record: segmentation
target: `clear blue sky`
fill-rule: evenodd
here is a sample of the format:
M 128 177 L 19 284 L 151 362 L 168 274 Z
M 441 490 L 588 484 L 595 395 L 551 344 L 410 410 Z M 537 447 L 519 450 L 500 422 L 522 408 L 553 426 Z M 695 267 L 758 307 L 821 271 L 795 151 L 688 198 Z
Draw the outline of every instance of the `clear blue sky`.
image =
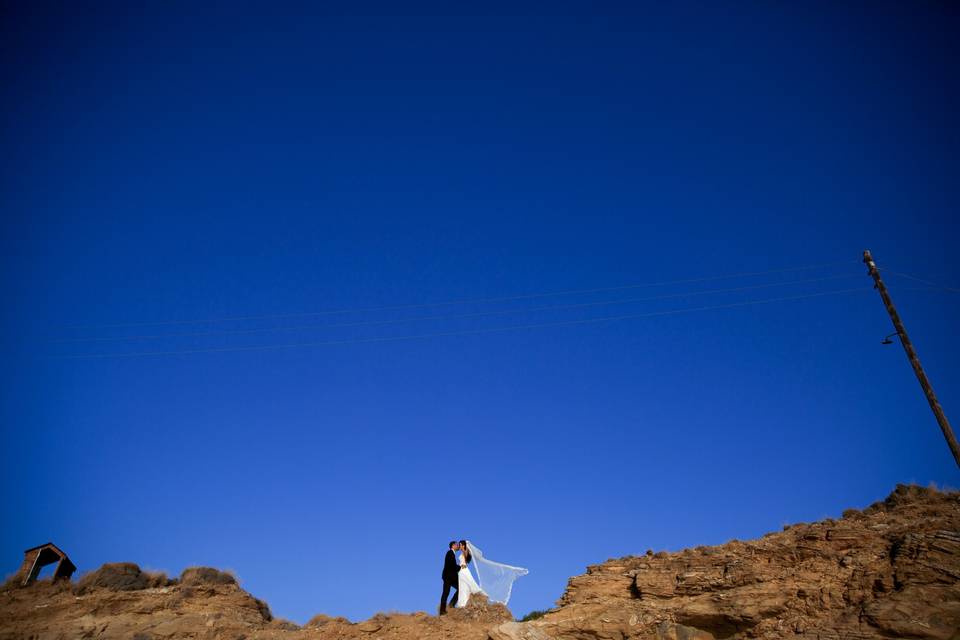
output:
M 449 3 L 404 5 L 292 3 L 9 3 L 0 18 L 2 293 L 2 567 L 14 572 L 25 548 L 51 539 L 69 551 L 82 571 L 117 560 L 175 573 L 195 563 L 231 569 L 279 615 L 302 622 L 318 611 L 359 619 L 387 609 L 434 611 L 447 540 L 470 536 L 494 559 L 529 567 L 510 604 L 517 614 L 552 605 L 570 576 L 607 557 L 748 538 L 881 499 L 900 481 L 960 486 L 960 477 L 899 345 L 879 344 L 892 328 L 858 258 L 869 247 L 883 266 L 958 288 L 958 11 L 956 3 L 678 3 L 485 5 L 474 14 L 450 13 Z M 960 295 L 890 274 L 889 284 L 948 415 L 960 426 Z M 439 306 L 390 307 L 624 286 L 821 264 L 819 268 L 656 286 Z M 597 323 L 557 324 L 852 289 L 861 291 Z M 343 344 L 249 349 L 320 342 Z

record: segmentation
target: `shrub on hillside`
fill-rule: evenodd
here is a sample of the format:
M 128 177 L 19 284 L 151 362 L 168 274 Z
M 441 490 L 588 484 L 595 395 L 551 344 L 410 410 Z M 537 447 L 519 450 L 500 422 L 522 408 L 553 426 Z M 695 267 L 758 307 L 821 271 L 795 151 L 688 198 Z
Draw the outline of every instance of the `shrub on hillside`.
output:
M 0 592 L 4 592 L 10 590 L 23 588 L 42 589 L 47 596 L 65 592 L 72 591 L 74 587 L 73 583 L 69 579 L 61 578 L 53 579 L 52 577 L 40 578 L 33 581 L 25 586 L 22 584 L 23 576 L 17 572 L 8 576 L 0 587 Z
M 165 572 L 159 571 L 143 571 L 144 575 L 148 578 L 150 588 L 159 588 L 173 585 L 177 583 L 177 579 L 170 579 Z
M 231 574 L 209 567 L 190 567 L 182 571 L 180 578 L 180 583 L 186 586 L 209 585 L 238 585 L 237 579 Z
M 338 624 L 347 625 L 351 624 L 347 618 L 341 617 L 334 617 L 323 614 L 317 614 L 310 619 L 304 626 L 306 628 L 322 627 L 331 624 Z
M 273 620 L 272 612 L 271 612 L 268 604 L 264 601 L 258 598 L 254 598 L 258 611 L 265 621 L 269 622 Z
M 7 576 L 2 585 L 0 585 L 0 591 L 4 591 L 10 589 L 16 588 L 20 586 L 22 581 L 22 578 L 18 572 L 16 572 Z
M 103 565 L 98 569 L 88 573 L 81 577 L 77 586 L 77 593 L 84 593 L 96 588 L 102 588 L 117 591 L 139 590 L 149 588 L 154 585 L 154 579 L 149 575 L 142 572 L 139 566 L 134 563 L 124 562 L 120 563 L 108 563 Z
M 543 617 L 549 610 L 535 610 L 530 612 L 521 618 L 518 622 L 526 622 L 538 619 Z
M 937 487 L 934 483 L 929 487 L 924 487 L 914 484 L 897 484 L 894 490 L 885 499 L 882 503 L 887 508 L 894 508 L 904 503 L 917 502 L 921 502 L 927 500 L 932 497 L 936 497 L 938 493 Z
M 272 622 L 268 623 L 270 628 L 278 629 L 288 631 L 298 631 L 301 627 L 295 623 L 285 619 L 281 618 L 275 618 Z

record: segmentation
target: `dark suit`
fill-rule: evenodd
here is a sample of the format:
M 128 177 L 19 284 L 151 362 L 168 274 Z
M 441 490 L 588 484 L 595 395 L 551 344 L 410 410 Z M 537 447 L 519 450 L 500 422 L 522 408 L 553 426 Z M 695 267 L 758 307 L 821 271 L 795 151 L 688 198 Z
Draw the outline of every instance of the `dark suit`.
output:
M 453 550 L 449 550 L 446 554 L 442 573 L 443 587 L 440 604 L 440 613 L 445 614 L 447 605 L 447 598 L 452 587 L 456 592 L 450 602 L 450 606 L 455 606 L 457 599 L 459 587 L 459 583 L 458 576 L 460 568 L 457 563 L 455 554 Z

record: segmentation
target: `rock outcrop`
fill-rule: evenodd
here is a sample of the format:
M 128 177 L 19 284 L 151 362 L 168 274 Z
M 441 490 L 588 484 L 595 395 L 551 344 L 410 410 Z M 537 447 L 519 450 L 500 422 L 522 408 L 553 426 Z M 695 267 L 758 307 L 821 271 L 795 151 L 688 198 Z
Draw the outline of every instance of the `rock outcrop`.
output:
M 363 622 L 353 623 L 342 617 L 316 616 L 302 627 L 291 622 L 273 618 L 267 605 L 240 588 L 233 576 L 210 568 L 186 569 L 179 580 L 167 580 L 165 576 L 144 573 L 133 563 L 112 563 L 87 575 L 79 584 L 41 580 L 21 589 L 10 584 L 0 592 L 0 640 L 73 640 L 79 638 L 111 640 L 353 640 L 376 638 L 439 640 L 487 640 L 489 630 L 514 619 L 509 610 L 501 604 L 489 604 L 483 596 L 472 596 L 469 607 L 451 610 L 441 618 L 422 612 L 407 614 L 378 614 Z
M 240 588 L 232 576 L 211 568 L 185 569 L 182 580 L 172 581 L 161 575 L 144 573 L 134 563 L 114 563 L 106 565 L 82 578 L 76 585 L 61 581 L 39 581 L 25 588 L 5 588 L 0 594 L 0 640 L 29 639 L 42 640 L 91 638 L 144 640 L 166 638 L 237 638 L 253 629 L 271 628 L 272 617 L 267 605 Z
M 15 580 L 0 590 L 0 640 L 62 640 L 80 638 L 139 640 L 352 640 L 382 638 L 400 640 L 707 640 L 787 637 L 794 640 L 874 640 L 898 638 L 921 640 L 960 640 L 960 494 L 901 485 L 887 498 L 862 511 L 848 510 L 841 519 L 792 525 L 756 540 L 610 560 L 588 568 L 586 574 L 572 578 L 557 607 L 536 620 L 518 624 L 506 608 L 475 597 L 465 610 L 453 610 L 441 618 L 423 613 L 377 615 L 361 623 L 319 614 L 303 626 L 273 618 L 267 605 L 242 589 L 233 576 L 210 568 L 187 568 L 178 580 L 144 572 L 131 563 L 108 564 L 80 579 L 80 583 L 39 581 L 22 588 Z
M 960 494 L 900 484 L 887 498 L 862 511 L 848 510 L 841 519 L 792 525 L 756 540 L 689 549 L 674 553 L 648 551 L 645 556 L 621 558 L 590 567 L 585 575 L 572 578 L 557 608 L 534 623 L 552 637 L 573 640 L 624 640 L 630 638 L 789 638 L 805 640 L 905 638 L 960 640 Z

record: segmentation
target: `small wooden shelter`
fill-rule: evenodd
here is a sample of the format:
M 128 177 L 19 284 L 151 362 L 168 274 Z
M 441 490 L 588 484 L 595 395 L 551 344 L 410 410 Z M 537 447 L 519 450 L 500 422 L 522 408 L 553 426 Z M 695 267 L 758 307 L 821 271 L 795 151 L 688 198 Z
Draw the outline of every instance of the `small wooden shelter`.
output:
M 57 563 L 53 576 L 54 581 L 61 578 L 69 579 L 76 569 L 76 567 L 64 552 L 51 542 L 25 550 L 25 557 L 17 575 L 21 580 L 21 585 L 25 586 L 35 580 L 43 567 L 53 563 Z

